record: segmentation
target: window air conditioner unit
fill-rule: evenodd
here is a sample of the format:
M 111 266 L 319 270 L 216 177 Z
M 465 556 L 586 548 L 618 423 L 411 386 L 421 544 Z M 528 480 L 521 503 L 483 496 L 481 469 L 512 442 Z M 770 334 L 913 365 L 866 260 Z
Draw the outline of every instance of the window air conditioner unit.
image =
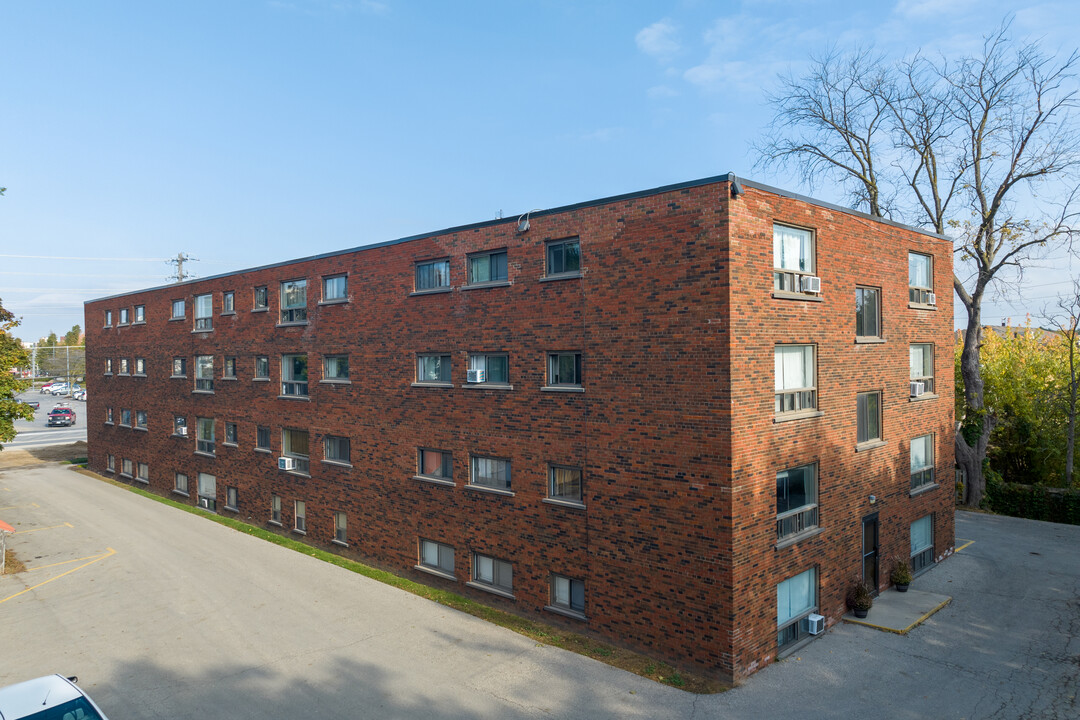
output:
M 290 457 L 278 457 L 278 466 L 279 470 L 283 470 L 290 471 L 295 469 L 295 459 Z
M 927 304 L 936 306 L 936 293 L 928 293 L 927 298 Z
M 801 288 L 802 292 L 820 293 L 821 289 L 821 281 L 820 277 L 814 276 L 801 276 Z
M 187 427 L 180 427 L 178 428 L 177 429 L 177 434 L 181 436 L 186 436 L 187 434 Z
M 486 371 L 483 369 L 469 369 L 467 372 L 467 383 L 481 383 L 486 382 Z
M 812 635 L 817 635 L 825 631 L 825 617 L 818 614 L 811 614 L 807 617 L 808 625 L 808 632 Z
M 924 382 L 920 381 L 911 381 L 910 384 L 910 393 L 911 397 L 918 397 L 925 393 L 925 386 Z
M 198 506 L 202 508 L 209 509 L 209 498 L 200 497 L 198 500 Z

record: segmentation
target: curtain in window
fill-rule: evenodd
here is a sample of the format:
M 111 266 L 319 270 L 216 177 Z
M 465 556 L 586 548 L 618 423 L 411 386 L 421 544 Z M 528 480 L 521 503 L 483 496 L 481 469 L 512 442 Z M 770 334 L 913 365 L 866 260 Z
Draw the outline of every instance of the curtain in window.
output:
M 775 391 L 781 391 L 809 387 L 813 387 L 813 346 L 790 345 L 792 346 L 779 346 L 775 348 Z
M 913 379 L 932 376 L 932 358 L 933 356 L 931 346 L 927 344 L 916 344 L 910 346 L 910 378 Z
M 912 472 L 920 470 L 932 464 L 932 448 L 931 444 L 932 436 L 927 435 L 913 439 L 911 442 L 910 463 Z
M 917 287 L 929 288 L 932 287 L 930 277 L 930 260 L 928 256 L 921 255 L 913 253 L 909 253 L 909 285 Z
M 304 431 L 288 430 L 284 430 L 284 452 L 288 455 L 296 455 L 308 457 L 309 453 L 309 441 L 308 433 Z
M 775 268 L 789 271 L 812 272 L 811 259 L 811 232 L 779 226 L 774 226 L 774 262 Z
M 306 306 L 306 281 L 296 281 L 282 284 L 282 307 L 287 308 Z
M 810 610 L 816 605 L 816 570 L 812 569 L 784 581 L 777 586 L 777 624 L 780 626 Z
M 198 495 L 206 497 L 216 497 L 216 478 L 215 476 L 200 472 L 198 475 Z
M 933 542 L 932 538 L 933 534 L 932 516 L 926 516 L 916 521 L 911 524 L 911 554 L 915 555 L 932 546 Z
M 579 469 L 555 467 L 551 469 L 552 477 L 552 495 L 556 497 L 581 499 L 581 472 Z
M 198 439 L 213 442 L 215 439 L 215 434 L 214 419 L 198 419 Z

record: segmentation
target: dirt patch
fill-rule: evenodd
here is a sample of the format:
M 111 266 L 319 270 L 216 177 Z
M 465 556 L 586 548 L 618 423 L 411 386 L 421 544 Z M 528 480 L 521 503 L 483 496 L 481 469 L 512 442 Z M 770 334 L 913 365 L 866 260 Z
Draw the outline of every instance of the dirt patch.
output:
M 25 564 L 17 558 L 12 549 L 6 549 L 3 575 L 8 575 L 15 574 L 26 570 Z
M 56 462 L 71 461 L 87 457 L 87 443 L 83 441 L 63 445 L 55 445 L 25 449 L 5 449 L 0 452 L 0 470 L 31 466 L 49 462 Z

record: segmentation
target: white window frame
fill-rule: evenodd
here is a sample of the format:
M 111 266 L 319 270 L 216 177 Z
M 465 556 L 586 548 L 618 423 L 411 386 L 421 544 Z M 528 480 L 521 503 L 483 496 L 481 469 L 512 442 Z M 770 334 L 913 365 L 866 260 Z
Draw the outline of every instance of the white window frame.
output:
M 909 447 L 911 470 L 911 491 L 934 485 L 935 479 L 935 440 L 934 433 L 913 437 Z M 927 456 L 924 462 L 917 465 L 916 452 L 916 442 L 925 446 Z
M 818 466 L 815 462 L 778 470 L 776 477 L 776 515 L 777 542 L 783 542 L 797 537 L 819 526 L 819 517 Z M 805 501 L 802 505 L 791 507 L 790 500 L 786 501 L 789 507 L 782 510 L 781 493 L 787 493 L 790 485 L 787 481 L 791 474 L 798 471 L 810 473 L 809 491 L 804 492 Z
M 935 345 L 931 343 L 910 343 L 909 348 L 909 381 L 914 382 L 922 382 L 926 393 L 934 393 L 935 385 Z M 915 368 L 915 348 L 919 348 L 922 355 L 921 367 Z M 930 374 L 925 374 L 928 368 Z
M 296 500 L 294 502 L 294 532 L 306 534 L 306 501 Z
M 334 523 L 335 533 L 333 541 L 338 544 L 347 546 L 348 542 L 347 529 L 347 513 L 340 511 L 336 511 L 334 518 Z
M 171 315 L 170 319 L 176 320 L 177 319 L 182 319 L 186 317 L 186 299 L 177 299 L 171 301 Z
M 235 314 L 235 291 L 222 291 L 222 310 L 221 314 L 224 315 Z
M 213 293 L 204 293 L 194 297 L 195 308 L 194 309 L 194 330 L 200 332 L 208 331 L 213 329 Z
M 911 544 L 910 556 L 913 573 L 920 574 L 934 565 L 934 514 L 928 514 L 911 523 L 909 531 Z M 929 543 L 924 545 L 921 541 L 924 534 L 929 534 Z M 927 533 L 923 533 L 923 523 L 926 527 Z
M 792 414 L 816 411 L 818 404 L 816 379 L 817 369 L 817 346 L 813 344 L 776 344 L 774 348 L 774 411 L 776 415 Z M 804 355 L 800 372 L 804 377 L 809 374 L 812 381 L 809 385 L 789 385 L 785 377 L 787 365 L 779 359 L 791 353 L 786 352 L 793 349 L 801 349 Z M 809 370 L 806 369 L 805 349 L 810 349 Z
M 806 621 L 807 617 L 818 610 L 820 593 L 817 567 L 812 567 L 777 584 L 777 639 L 780 650 L 791 647 L 807 636 L 808 632 Z M 809 596 L 801 602 L 796 602 L 802 598 L 792 596 L 792 591 L 804 590 L 803 586 L 809 590 Z
M 933 293 L 934 269 L 933 255 L 909 251 L 908 255 L 909 265 L 909 303 L 923 305 L 929 304 L 929 295 Z M 914 275 L 918 274 L 916 263 L 916 258 L 925 259 L 927 266 L 927 283 L 920 283 Z
M 216 454 L 216 420 L 213 418 L 198 417 L 196 427 L 196 452 L 211 455 Z
M 195 357 L 195 390 L 202 392 L 214 392 L 214 356 L 210 355 L 200 355 Z
M 307 279 L 303 278 L 281 282 L 279 288 L 280 324 L 284 325 L 293 324 L 303 324 L 307 322 Z M 294 297 L 290 298 L 290 294 L 294 295 L 298 294 L 295 288 L 303 288 L 303 301 L 299 301 Z
M 773 286 L 775 291 L 803 294 L 801 277 L 815 275 L 816 257 L 816 235 L 813 230 L 780 223 L 773 223 Z M 793 261 L 787 258 L 793 242 L 798 242 L 797 258 Z

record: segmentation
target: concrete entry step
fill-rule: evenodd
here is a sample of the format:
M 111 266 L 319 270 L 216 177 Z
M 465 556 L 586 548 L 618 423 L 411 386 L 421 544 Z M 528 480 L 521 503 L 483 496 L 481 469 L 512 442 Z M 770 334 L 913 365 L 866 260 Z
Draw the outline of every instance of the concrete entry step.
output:
M 904 635 L 951 602 L 951 596 L 910 589 L 904 593 L 889 589 L 881 593 L 874 601 L 873 605 L 865 619 L 856 618 L 850 611 L 841 618 L 846 622 L 870 627 L 880 630 Z

